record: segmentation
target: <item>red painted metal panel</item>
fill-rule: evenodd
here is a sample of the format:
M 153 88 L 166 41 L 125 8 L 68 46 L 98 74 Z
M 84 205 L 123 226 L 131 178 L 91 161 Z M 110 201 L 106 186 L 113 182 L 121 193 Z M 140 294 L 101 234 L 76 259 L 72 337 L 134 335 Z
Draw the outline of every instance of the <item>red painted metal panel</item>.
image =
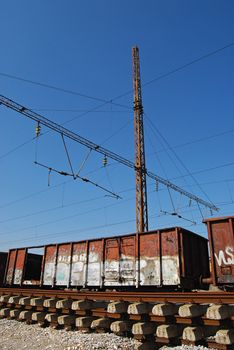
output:
M 86 248 L 87 244 L 86 242 L 82 242 L 80 243 L 74 243 L 73 246 L 72 262 L 71 273 L 71 285 L 74 286 L 85 286 L 86 282 L 86 275 L 87 265 L 86 263 L 87 259 L 87 255 Z
M 53 286 L 55 281 L 55 274 L 56 268 L 55 270 L 56 260 L 56 253 L 57 247 L 54 245 L 50 245 L 52 246 L 46 246 L 44 260 L 44 264 L 43 283 L 45 285 L 49 285 Z
M 209 238 L 211 254 L 212 271 L 213 277 L 213 282 L 215 285 L 230 284 L 234 284 L 234 217 L 225 217 L 223 218 L 216 218 L 208 219 L 204 221 L 207 225 L 208 229 Z
M 121 249 L 120 270 L 120 279 L 122 286 L 130 286 L 135 285 L 136 281 L 136 262 L 135 251 L 136 239 L 136 235 L 132 235 L 128 237 L 121 237 Z
M 104 277 L 104 282 L 105 286 L 120 286 L 135 285 L 135 236 L 131 236 L 127 237 L 117 237 L 105 240 L 105 250 Z
M 102 283 L 102 277 L 103 263 L 102 259 L 103 253 L 103 244 L 102 240 L 96 240 L 94 241 L 90 241 L 89 246 L 88 262 L 87 281 L 87 285 L 90 286 L 100 286 Z
M 23 277 L 24 269 L 26 254 L 26 249 L 22 248 L 24 249 L 18 249 L 10 250 L 9 253 L 8 264 L 6 278 L 6 284 L 13 285 L 11 284 L 16 284 L 20 285 L 22 282 Z
M 180 284 L 180 261 L 179 244 L 177 230 L 173 229 L 168 231 L 161 231 L 161 254 L 162 258 L 161 262 L 162 276 L 162 285 L 176 285 Z
M 22 283 L 24 270 L 26 254 L 26 249 L 19 249 L 17 250 L 16 259 L 14 273 L 14 277 L 13 284 L 17 284 L 19 285 Z
M 70 280 L 69 282 L 70 273 L 71 253 L 71 244 L 62 244 L 58 246 L 57 266 L 56 269 L 56 280 L 55 284 L 58 285 L 65 285 L 69 286 Z
M 107 286 L 115 285 L 119 285 L 120 281 L 120 248 L 121 250 L 120 243 L 120 239 L 118 238 L 114 238 L 112 239 L 107 239 L 105 242 L 105 253 L 104 260 L 105 258 L 104 269 L 104 284 Z
M 139 236 L 140 240 L 140 285 L 150 286 L 153 285 L 159 286 L 161 283 L 161 267 L 160 238 L 161 236 L 159 231 L 154 233 L 148 233 Z
M 12 285 L 13 283 L 14 271 L 16 256 L 16 250 L 10 250 L 9 253 L 8 260 L 8 264 L 6 278 L 6 284 Z

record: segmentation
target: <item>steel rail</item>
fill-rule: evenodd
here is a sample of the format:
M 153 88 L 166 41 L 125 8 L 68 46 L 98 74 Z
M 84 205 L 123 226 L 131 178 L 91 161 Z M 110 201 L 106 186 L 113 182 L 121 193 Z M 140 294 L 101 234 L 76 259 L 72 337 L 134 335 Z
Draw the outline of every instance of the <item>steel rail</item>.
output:
M 88 299 L 91 300 L 104 300 L 109 301 L 113 300 L 135 302 L 149 302 L 153 303 L 160 302 L 166 302 L 183 303 L 187 302 L 198 303 L 205 303 L 228 304 L 234 304 L 234 292 L 213 292 L 209 291 L 187 292 L 142 292 L 110 291 L 85 291 L 63 290 L 57 290 L 34 288 L 10 288 L 2 287 L 0 290 L 0 295 L 18 295 L 36 297 L 47 297 L 68 298 L 76 300 Z
M 136 170 L 135 164 L 131 161 L 101 146 L 96 144 L 89 140 L 66 128 L 33 111 L 24 106 L 19 104 L 12 100 L 0 94 L 0 104 L 1 104 L 37 122 L 38 123 L 43 125 L 64 136 L 68 137 L 74 141 L 79 143 L 88 148 L 104 155 L 128 167 Z M 154 180 L 172 189 L 202 205 L 218 212 L 218 208 L 213 204 L 206 201 L 187 191 L 183 189 L 171 182 L 157 175 L 152 172 L 145 169 L 145 174 Z

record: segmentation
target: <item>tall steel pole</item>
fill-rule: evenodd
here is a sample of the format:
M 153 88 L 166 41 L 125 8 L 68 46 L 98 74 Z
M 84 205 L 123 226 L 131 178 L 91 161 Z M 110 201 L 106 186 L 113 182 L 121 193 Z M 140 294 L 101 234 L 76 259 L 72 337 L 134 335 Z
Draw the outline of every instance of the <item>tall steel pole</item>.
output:
M 137 233 L 148 231 L 148 219 L 147 196 L 146 171 L 145 155 L 144 138 L 143 111 L 142 100 L 141 83 L 140 72 L 139 51 L 138 47 L 133 47 L 132 50 L 133 81 L 134 99 L 134 131 L 135 153 L 135 160 L 136 182 L 136 231 Z

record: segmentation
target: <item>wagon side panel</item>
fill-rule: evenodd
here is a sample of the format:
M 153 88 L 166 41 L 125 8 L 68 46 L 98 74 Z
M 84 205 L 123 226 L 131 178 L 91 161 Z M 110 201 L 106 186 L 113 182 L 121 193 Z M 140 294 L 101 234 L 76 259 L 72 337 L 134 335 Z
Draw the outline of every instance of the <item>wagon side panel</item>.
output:
M 160 247 L 160 232 L 151 233 L 140 235 L 140 285 L 145 286 L 152 286 L 154 285 L 159 286 L 161 283 L 161 270 Z
M 56 262 L 56 246 L 54 245 L 50 245 L 52 246 L 46 246 L 45 250 L 44 263 L 43 283 L 45 285 L 53 286 L 55 281 L 55 274 L 56 268 L 55 270 Z

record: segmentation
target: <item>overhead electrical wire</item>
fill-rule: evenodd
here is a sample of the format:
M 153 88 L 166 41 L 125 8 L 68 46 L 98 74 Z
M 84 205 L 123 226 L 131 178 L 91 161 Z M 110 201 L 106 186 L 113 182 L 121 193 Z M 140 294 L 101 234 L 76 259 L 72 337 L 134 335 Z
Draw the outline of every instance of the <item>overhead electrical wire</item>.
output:
M 12 79 L 39 86 L 74 95 L 98 101 L 104 103 L 99 106 L 95 107 L 93 110 L 98 109 L 107 104 L 112 104 L 117 105 L 121 107 L 127 108 L 133 110 L 129 106 L 117 104 L 112 101 L 114 101 L 132 93 L 134 93 L 132 89 L 122 94 L 116 96 L 110 100 L 106 100 L 101 98 L 88 95 L 71 90 L 59 87 L 49 84 L 28 79 L 11 74 L 0 72 L 0 76 Z M 154 78 L 143 83 L 141 87 L 144 87 L 158 81 L 163 79 L 184 69 L 192 65 L 210 57 L 220 52 L 233 46 L 234 42 L 232 42 L 215 50 L 209 52 L 199 57 L 173 69 Z M 91 112 L 92 110 L 84 111 L 85 114 Z
M 37 235 L 37 237 L 31 236 L 24 239 L 19 240 L 13 239 L 15 240 L 11 241 L 2 242 L 2 244 L 8 244 L 18 242 L 25 242 L 29 241 L 32 242 L 32 240 L 36 240 L 44 238 L 50 238 L 55 236 L 57 238 L 58 236 L 66 234 L 67 235 L 76 233 L 76 238 L 78 233 L 82 233 L 94 230 L 104 229 L 102 228 L 117 226 L 128 223 L 132 223 L 135 222 L 135 219 L 130 219 L 128 220 L 120 221 L 108 224 L 101 225 L 97 226 L 87 227 L 78 229 L 74 229 L 66 231 L 52 233 L 42 234 Z M 162 216 L 159 214 L 155 214 L 150 216 L 150 218 L 156 218 Z M 178 222 L 174 222 L 170 224 L 172 225 L 170 226 L 178 226 Z M 196 223 L 196 227 L 205 225 L 202 223 L 198 223 L 197 225 Z M 184 228 L 194 226 L 193 224 L 189 224 L 191 225 L 184 226 Z M 123 233 L 119 235 L 122 236 L 126 235 L 126 233 Z M 199 217 L 194 218 L 199 220 Z M 206 235 L 206 232 L 202 233 Z M 160 226 L 157 228 L 160 229 Z
M 131 219 L 131 220 L 124 221 L 122 222 L 118 222 L 117 224 L 113 223 L 104 225 L 101 226 L 104 227 L 115 226 L 115 225 L 129 222 L 133 222 L 136 220 Z M 58 235 L 54 233 L 51 234 L 42 235 L 38 235 L 37 238 L 43 238 L 44 236 L 48 237 L 54 235 Z M 40 225 L 31 226 L 26 229 L 32 229 L 41 226 L 45 225 L 43 223 L 42 225 L 38 224 Z M 63 234 L 71 232 L 78 232 L 80 231 L 76 229 L 74 230 L 67 231 L 60 233 Z M 89 228 L 83 228 L 85 229 L 80 229 L 81 232 L 84 232 L 91 229 Z M 160 217 L 162 213 L 158 215 L 154 215 L 156 214 L 150 216 L 151 218 L 156 217 Z M 200 226 L 204 224 L 201 223 L 197 223 L 196 226 Z M 170 223 L 170 225 L 174 226 L 179 224 Z M 102 208 L 98 208 L 94 210 L 93 211 L 103 209 L 103 206 Z M 77 215 L 84 215 L 84 213 L 81 213 Z M 18 240 L 20 242 L 26 241 L 24 240 Z M 2 243 L 6 244 L 4 243 L 9 243 L 9 241 L 5 242 Z M 15 240 L 12 242 L 17 242 L 17 240 Z M 113 206 L 117 204 L 115 204 L 110 205 Z M 197 219 L 199 219 L 199 217 L 194 218 Z M 36 237 L 32 237 L 33 240 Z M 30 239 L 32 238 L 27 238 L 27 240 Z M 87 211 L 86 213 L 88 214 L 89 212 Z M 95 227 L 93 229 L 97 228 L 99 227 Z M 4 236 L 5 234 L 4 234 L 0 236 Z M 7 234 L 10 234 L 9 231 Z M 185 219 L 186 221 L 186 218 L 182 218 Z M 224 215 L 226 214 L 224 213 L 223 213 Z M 69 217 L 65 218 L 68 219 L 68 218 Z M 232 202 L 231 204 L 233 204 Z M 229 205 L 228 203 L 227 205 Z M 186 227 L 185 225 L 184 227 Z M 159 226 L 158 228 L 160 228 Z M 13 233 L 12 231 L 11 233 Z
M 52 220 L 45 222 L 39 223 L 35 225 L 31 225 L 23 228 L 13 230 L 9 232 L 9 231 L 5 233 L 1 234 L 0 232 L 0 236 L 2 236 L 15 233 L 24 231 L 32 229 L 36 227 L 39 227 L 57 223 L 60 222 L 73 218 L 94 212 L 100 211 L 104 209 L 105 208 L 109 208 L 117 205 L 121 205 L 123 203 L 121 202 L 116 202 L 105 206 L 101 205 L 103 206 L 93 209 L 71 215 L 66 216 L 58 219 Z M 124 202 L 127 202 L 133 199 L 131 198 L 127 199 L 124 199 Z
M 1 95 L 0 100 L 1 104 L 35 121 L 40 124 L 45 126 L 60 134 L 62 133 L 67 137 L 80 144 L 90 149 L 92 149 L 96 152 L 108 157 L 130 168 L 135 169 L 135 164 L 127 159 L 109 150 L 104 148 L 85 138 L 46 118 L 30 110 L 26 107 L 6 97 Z M 219 209 L 212 204 L 188 192 L 174 184 L 149 171 L 145 169 L 145 172 L 147 176 L 176 191 L 196 201 L 205 206 L 213 209 L 214 211 Z
M 164 167 L 160 159 L 157 154 L 156 152 L 155 155 L 157 159 L 157 160 L 161 167 L 165 178 L 168 180 L 168 177 Z M 168 187 L 166 188 L 169 195 L 169 198 L 171 203 L 175 213 L 175 208 L 172 196 L 169 188 Z M 154 147 L 150 137 L 148 136 L 147 138 L 150 142 L 152 148 L 154 149 Z M 160 211 L 162 211 L 161 204 L 161 202 L 159 198 L 158 198 L 159 202 L 160 207 Z M 158 194 L 158 182 L 156 182 L 157 189 L 156 191 L 157 193 Z M 157 197 L 159 196 L 157 195 Z
M 233 46 L 234 44 L 234 42 L 232 42 L 215 50 L 209 52 L 199 57 L 173 69 L 156 77 L 141 84 L 142 88 L 143 88 L 146 86 L 161 80 L 182 70 L 190 66 L 199 62 L 212 56 L 215 55 L 220 52 Z M 113 98 L 113 100 L 116 100 L 121 98 L 132 93 L 134 91 L 132 90 L 128 90 L 128 91 Z
M 142 88 L 143 87 L 157 81 L 167 77 L 170 75 L 175 73 L 189 66 L 202 60 L 212 56 L 234 45 L 234 41 L 230 43 L 217 49 L 199 57 L 195 59 L 168 72 L 154 78 L 142 84 Z M 45 83 L 43 83 L 27 79 L 10 74 L 0 72 L 0 75 L 9 78 L 36 85 L 43 87 L 45 87 L 59 91 L 69 93 L 76 94 L 80 96 L 89 98 L 91 99 L 100 100 L 99 98 L 87 95 L 73 91 L 65 89 Z M 108 101 L 100 99 L 105 103 L 101 105 L 88 110 L 81 111 L 85 113 L 76 117 L 74 119 L 81 117 L 87 114 L 92 112 L 96 112 L 99 108 L 120 98 L 131 93 L 132 93 L 133 89 L 115 97 Z M 4 155 L 0 156 L 0 159 L 4 158 L 4 157 L 13 152 L 24 145 L 24 144 L 18 146 Z M 184 145 L 195 143 L 203 140 L 203 138 L 197 141 L 193 141 L 181 145 L 173 146 L 176 147 L 181 147 Z M 234 130 L 231 130 L 217 135 L 218 136 L 229 132 L 233 132 Z M 66 122 L 66 124 L 74 120 L 73 118 Z M 216 135 L 213 136 L 207 138 L 217 137 Z M 25 144 L 30 142 L 33 140 L 29 140 Z M 42 108 L 37 110 L 43 110 Z M 59 111 L 64 111 L 60 109 Z M 124 106 L 128 108 L 130 107 Z
M 112 104 L 117 106 L 130 109 L 124 105 L 118 104 L 119 103 L 114 103 L 112 99 L 111 100 L 107 100 L 97 97 L 92 96 L 75 91 L 72 90 L 59 87 L 49 84 L 28 79 L 14 75 L 5 73 L 4 72 L 0 72 L 0 76 L 4 76 L 4 77 L 20 81 L 22 82 L 31 84 L 50 89 L 54 90 L 73 95 L 78 96 L 92 100 L 104 103 L 105 104 Z
M 34 216 L 47 213 L 58 210 L 63 210 L 67 208 L 87 203 L 96 201 L 102 199 L 103 199 L 104 196 L 98 196 L 92 198 L 66 204 L 61 205 L 46 209 L 44 209 L 34 212 L 28 213 L 23 215 L 17 216 L 2 220 L 0 220 L 0 224 L 4 223 L 11 222 L 23 219 Z
M 205 196 L 209 202 L 213 204 L 211 200 L 210 199 L 207 194 L 199 184 L 196 179 L 190 171 L 185 164 L 177 154 L 174 149 L 173 149 L 165 138 L 159 130 L 154 124 L 151 119 L 147 116 L 147 118 L 152 126 L 156 131 L 157 133 L 162 139 L 170 150 L 174 155 L 179 163 L 180 163 L 187 173 L 193 180 L 201 191 Z
M 189 62 L 174 69 L 173 69 L 170 71 L 152 79 L 142 84 L 143 88 L 144 87 L 160 80 L 165 78 L 182 70 L 192 65 L 210 57 L 215 55 L 220 52 L 233 46 L 234 44 L 234 42 L 232 42 L 228 44 L 215 50 L 201 56 Z
M 4 204 L 0 205 L 0 209 L 19 203 L 23 201 L 34 197 L 43 193 L 51 190 L 55 188 L 60 187 L 67 183 L 72 182 L 72 180 L 67 180 L 69 181 L 64 181 L 58 184 L 47 187 L 45 189 L 31 193 L 25 196 L 21 197 L 17 199 Z M 199 174 L 205 172 L 216 170 L 224 167 L 233 166 L 234 162 L 230 162 L 221 165 L 204 169 L 199 170 L 191 173 L 194 174 L 192 175 Z M 231 179 L 227 179 L 219 181 L 213 181 L 202 183 L 199 185 L 204 185 L 216 183 L 221 183 L 227 181 L 234 181 L 234 178 L 229 178 Z M 89 175 L 103 168 L 103 166 L 101 166 L 92 171 L 88 172 L 85 176 Z M 173 180 L 179 179 L 179 178 L 188 176 L 189 175 L 184 175 L 182 176 L 174 177 L 169 179 L 170 181 Z M 110 163 L 106 166 L 111 166 L 117 163 L 110 164 Z M 193 186 L 190 183 L 189 187 Z M 136 188 L 132 188 L 133 190 Z
M 234 162 L 230 162 L 228 163 L 227 163 L 213 167 L 208 168 L 192 172 L 191 174 L 194 175 L 206 172 L 215 170 L 225 167 L 233 166 L 234 164 Z M 174 177 L 170 180 L 173 180 L 183 178 L 191 175 L 189 174 L 185 174 L 185 175 Z
M 39 210 L 35 212 L 32 212 L 21 215 L 16 216 L 12 217 L 2 220 L 0 220 L 0 224 L 4 223 L 18 220 L 37 215 L 41 215 L 40 214 L 58 210 L 64 209 L 68 207 L 76 206 L 76 205 L 90 202 L 105 198 L 103 197 L 105 196 L 97 196 L 99 197 L 95 197 L 85 200 L 79 201 L 61 205 L 46 209 Z M 135 191 L 135 187 L 133 187 L 120 191 L 120 193 L 123 193 Z M 223 182 L 230 181 L 228 182 L 234 181 L 234 177 L 233 179 L 231 179 L 220 181 L 218 182 Z M 213 182 L 209 182 L 208 184 L 217 183 L 217 181 Z M 154 184 L 149 184 L 148 187 L 150 187 L 154 186 Z M 162 191 L 165 189 L 160 189 L 156 191 Z M 153 193 L 153 190 L 152 192 L 149 193 Z M 134 198 L 136 197 L 131 197 Z
M 50 172 L 54 172 L 64 176 L 68 176 L 73 177 L 74 180 L 79 179 L 83 181 L 84 182 L 89 183 L 92 185 L 101 189 L 117 199 L 121 199 L 121 197 L 115 193 L 96 183 L 89 179 L 85 177 L 81 177 L 80 175 L 76 174 L 73 173 L 73 174 L 63 171 L 60 171 L 56 169 L 43 164 L 36 161 L 34 163 L 49 170 L 49 174 Z
M 0 224 L 4 223 L 18 220 L 33 216 L 38 215 L 49 212 L 63 209 L 81 204 L 87 203 L 102 199 L 105 197 L 103 196 L 98 196 L 92 198 L 70 203 L 57 206 L 50 208 L 41 210 L 34 212 L 28 213 L 21 215 L 2 220 L 0 220 Z M 212 181 L 201 183 L 201 185 L 207 185 L 221 183 L 233 182 L 234 178 L 230 178 L 228 179 Z M 135 187 L 131 187 L 123 190 L 118 193 L 122 194 L 128 192 L 130 192 L 135 191 Z M 162 192 L 167 190 L 163 188 L 162 188 L 161 189 L 157 189 L 157 192 Z M 147 185 L 149 186 L 147 187 L 152 187 L 156 184 L 152 183 Z M 189 187 L 193 186 L 197 186 L 195 184 L 191 185 L 190 183 Z M 154 193 L 154 191 L 149 191 L 150 194 Z M 223 204 L 222 203 L 218 203 L 218 205 L 222 206 Z M 63 182 L 61 185 L 65 184 L 67 182 Z M 187 208 L 187 204 L 186 206 L 181 208 Z M 34 194 L 38 196 L 38 193 Z M 132 199 L 136 197 L 131 197 Z
M 68 113 L 83 112 L 81 113 L 90 111 L 90 109 L 69 109 L 63 108 L 65 109 L 53 108 L 36 108 L 30 107 L 30 109 L 32 109 L 35 111 L 40 112 L 44 111 L 45 112 L 64 112 Z M 132 110 L 124 110 L 124 111 L 109 109 L 111 110 L 104 109 L 106 110 L 97 110 L 92 112 L 95 113 L 100 113 L 117 114 L 128 114 L 130 118 L 131 113 L 132 115 Z
M 69 220 L 69 219 L 77 217 L 94 212 L 100 211 L 104 209 L 105 208 L 109 208 L 121 205 L 124 201 L 125 203 L 131 201 L 131 200 L 136 197 L 130 197 L 124 199 L 120 202 L 111 203 L 107 205 L 88 210 L 83 212 L 81 212 L 71 215 L 66 216 L 61 218 L 39 223 L 35 225 L 32 225 L 21 228 L 6 232 L 7 233 L 0 234 L 0 236 L 8 235 L 11 234 L 28 230 L 34 229 L 35 227 L 39 227 L 57 223 L 62 221 Z M 81 201 L 74 204 L 78 204 L 85 202 L 91 202 L 104 197 L 96 197 L 95 198 L 85 201 Z M 15 220 L 20 218 L 21 217 L 17 217 L 15 218 L 10 218 L 5 222 L 15 221 Z M 187 211 L 182 210 L 181 214 L 191 212 L 191 210 Z M 34 215 L 34 213 L 30 214 L 32 215 L 26 215 L 21 218 L 23 218 Z M 49 212 L 52 210 L 48 209 L 50 210 L 46 210 L 43 212 Z M 151 194 L 155 192 L 154 190 L 148 193 L 150 193 Z M 189 207 L 185 206 L 181 209 Z M 226 201 L 222 206 L 225 204 L 226 205 L 227 205 Z M 222 203 L 216 203 L 219 205 Z M 67 207 L 74 205 L 72 204 Z M 233 203 L 229 203 L 227 204 L 231 204 Z M 184 217 L 181 218 L 184 219 Z
M 30 143 L 36 139 L 36 137 L 34 137 L 18 145 L 5 153 L 1 155 L 0 156 L 0 160 L 10 155 L 16 151 L 17 151 L 21 148 Z
M 171 149 L 171 148 L 176 149 L 174 148 L 179 148 L 191 145 L 192 144 L 198 143 L 212 139 L 218 137 L 226 135 L 234 132 L 234 129 L 230 129 L 232 130 L 227 130 L 222 132 L 211 135 L 194 140 L 179 144 L 171 146 L 170 147 L 170 148 L 163 148 L 158 150 L 157 153 L 164 152 L 167 150 Z
M 202 56 L 197 59 L 190 62 L 171 71 L 160 76 L 149 81 L 142 85 L 144 86 L 161 79 L 165 77 L 189 66 L 190 65 L 195 63 L 201 60 L 211 56 L 233 45 L 234 43 L 232 43 L 230 44 L 225 46 L 221 48 Z M 0 75 L 8 76 L 9 77 L 18 79 L 19 77 L 10 76 L 4 73 L 0 73 Z M 112 101 L 121 97 L 123 96 L 121 95 L 120 97 L 120 95 L 110 101 Z M 90 96 L 86 96 L 82 94 L 80 94 L 84 97 L 86 97 L 90 98 Z M 44 192 L 44 190 L 42 191 L 40 191 L 40 193 Z M 23 198 L 30 198 L 27 196 Z M 25 81 L 27 80 L 23 79 L 21 79 Z M 224 165 L 222 166 L 226 166 L 228 165 Z M 216 169 L 219 167 L 215 167 Z M 109 100 L 107 103 L 110 102 Z M 31 139 L 30 141 L 27 142 L 31 142 Z M 208 169 L 204 170 L 207 171 Z M 13 202 L 9 203 L 12 204 Z M 58 185 L 54 186 L 57 187 L 57 186 Z M 66 89 L 61 89 L 64 90 Z

